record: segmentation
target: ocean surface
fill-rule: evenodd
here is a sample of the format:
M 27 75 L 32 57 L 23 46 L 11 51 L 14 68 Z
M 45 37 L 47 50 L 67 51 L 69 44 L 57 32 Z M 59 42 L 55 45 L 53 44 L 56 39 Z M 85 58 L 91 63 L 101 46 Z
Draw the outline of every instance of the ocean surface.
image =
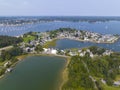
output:
M 39 32 L 44 32 L 50 30 L 54 30 L 60 28 L 74 28 L 80 30 L 85 30 L 89 31 L 96 32 L 104 34 L 120 34 L 120 17 L 0 17 L 0 35 L 1 35 L 18 36 L 25 33 L 30 31 Z

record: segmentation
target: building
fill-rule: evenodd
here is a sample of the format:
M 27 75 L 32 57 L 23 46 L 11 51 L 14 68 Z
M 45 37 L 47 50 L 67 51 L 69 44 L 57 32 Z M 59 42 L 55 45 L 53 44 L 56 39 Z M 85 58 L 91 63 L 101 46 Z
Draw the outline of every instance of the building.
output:
M 57 50 L 56 49 L 52 49 L 51 52 L 51 54 L 57 54 Z

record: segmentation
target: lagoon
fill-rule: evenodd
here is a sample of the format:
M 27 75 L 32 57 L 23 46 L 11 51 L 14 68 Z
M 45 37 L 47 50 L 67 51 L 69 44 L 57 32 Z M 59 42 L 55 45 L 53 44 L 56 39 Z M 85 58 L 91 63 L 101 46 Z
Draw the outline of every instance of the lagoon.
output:
M 48 56 L 32 56 L 30 57 L 29 57 L 25 59 L 16 65 L 16 66 L 12 72 L 7 74 L 7 75 L 0 80 L 0 90 L 58 90 L 61 82 L 62 81 L 61 79 L 61 75 L 63 70 L 66 63 L 66 62 L 65 58 L 56 57 Z

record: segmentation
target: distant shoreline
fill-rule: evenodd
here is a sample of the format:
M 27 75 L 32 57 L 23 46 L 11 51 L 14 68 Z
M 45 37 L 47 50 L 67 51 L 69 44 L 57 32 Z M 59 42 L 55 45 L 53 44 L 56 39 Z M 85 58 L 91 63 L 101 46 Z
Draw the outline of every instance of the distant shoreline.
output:
M 65 39 L 73 40 L 81 42 L 89 42 L 99 44 L 112 44 L 118 41 L 120 38 L 117 39 L 113 42 L 101 42 L 91 41 L 87 41 L 79 39 L 66 38 L 61 38 L 56 40 Z

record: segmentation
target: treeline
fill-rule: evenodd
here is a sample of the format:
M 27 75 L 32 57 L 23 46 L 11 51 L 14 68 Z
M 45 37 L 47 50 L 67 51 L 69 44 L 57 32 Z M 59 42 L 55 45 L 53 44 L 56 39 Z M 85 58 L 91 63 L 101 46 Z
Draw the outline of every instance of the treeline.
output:
M 23 50 L 22 49 L 18 47 L 14 47 L 14 48 L 7 50 L 2 50 L 1 53 L 0 58 L 0 62 L 5 62 L 3 61 L 7 60 L 10 61 L 8 60 L 13 61 L 14 61 L 14 58 L 19 55 L 22 55 L 23 54 Z
M 95 87 L 96 85 L 97 89 L 98 90 L 105 90 L 105 89 L 101 81 L 101 79 L 105 80 L 105 81 L 108 86 L 112 86 L 115 79 L 117 75 L 120 75 L 120 71 L 119 67 L 120 63 L 120 53 L 114 53 L 109 56 L 100 56 L 99 58 L 99 56 L 95 58 L 91 58 L 88 56 L 82 57 L 76 56 L 72 57 L 70 62 L 68 66 L 69 75 L 68 76 L 69 79 L 67 83 L 63 86 L 63 90 L 96 90 Z M 96 81 L 95 82 L 89 77 L 93 77 Z
M 86 68 L 83 63 L 82 58 L 83 57 L 75 56 L 73 57 L 72 57 L 70 62 L 68 66 L 69 75 L 68 76 L 69 79 L 67 83 L 63 86 L 62 90 L 94 90 L 94 83 L 93 83 L 91 78 L 89 78 L 89 74 Z
M 9 36 L 0 36 L 0 48 L 5 47 L 11 45 L 18 44 L 18 43 L 23 41 L 22 38 L 13 37 Z
M 91 46 L 87 48 L 90 49 L 90 50 L 93 54 L 102 55 L 106 50 L 107 49 L 95 46 Z
M 9 62 L 7 61 L 11 62 L 5 67 L 2 66 L 2 68 L 0 68 L 0 76 L 4 74 L 7 68 L 11 67 L 11 65 L 12 65 L 19 60 L 16 58 L 16 56 L 21 55 L 23 54 L 23 50 L 22 49 L 18 47 L 14 47 L 14 48 L 7 50 L 2 50 L 1 53 L 0 58 L 0 62 L 1 64 L 5 62 Z

